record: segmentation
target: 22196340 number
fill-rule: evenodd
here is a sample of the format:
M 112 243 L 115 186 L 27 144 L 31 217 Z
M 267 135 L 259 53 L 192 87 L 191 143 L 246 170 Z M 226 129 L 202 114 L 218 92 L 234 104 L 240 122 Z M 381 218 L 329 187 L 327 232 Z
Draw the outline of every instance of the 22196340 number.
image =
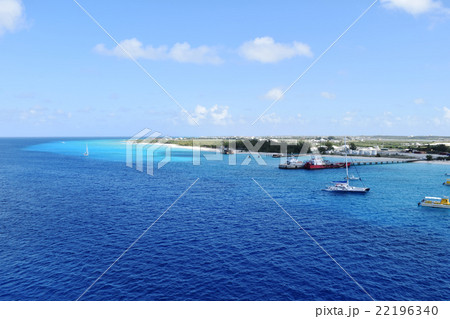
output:
M 380 316 L 397 315 L 418 315 L 416 316 L 425 315 L 431 315 L 436 316 L 438 313 L 438 306 L 427 306 L 423 308 L 420 306 L 392 306 L 393 307 L 387 306 L 376 306 L 377 310 L 376 315 Z

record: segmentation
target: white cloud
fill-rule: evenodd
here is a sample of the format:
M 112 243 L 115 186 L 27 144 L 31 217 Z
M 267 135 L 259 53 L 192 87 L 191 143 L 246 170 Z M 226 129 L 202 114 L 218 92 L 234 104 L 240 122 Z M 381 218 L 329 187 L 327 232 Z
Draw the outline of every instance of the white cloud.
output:
M 303 56 L 312 57 L 313 55 L 309 46 L 303 43 L 295 41 L 291 44 L 276 43 L 272 37 L 260 37 L 253 40 L 245 42 L 239 49 L 239 53 L 248 60 L 258 61 L 262 63 L 273 63 L 278 62 L 284 59 L 292 58 L 296 56 Z
M 104 44 L 99 44 L 94 47 L 94 51 L 100 54 L 121 57 L 128 58 L 128 54 L 123 51 L 125 50 L 132 56 L 137 59 L 142 58 L 154 60 L 158 60 L 163 59 L 167 57 L 167 46 L 161 46 L 157 48 L 153 48 L 152 46 L 148 46 L 144 47 L 142 43 L 135 38 L 120 41 L 120 45 L 124 50 L 117 46 L 112 49 L 107 49 Z
M 413 102 L 418 105 L 426 103 L 424 102 L 426 101 L 422 98 L 418 98 L 413 101 Z
M 208 111 L 206 107 L 199 105 L 195 108 L 194 112 L 191 113 L 191 116 L 187 117 L 190 125 L 195 125 L 199 124 L 200 121 L 206 118 Z
M 446 107 L 443 107 L 444 117 L 443 115 L 444 119 L 446 119 L 448 121 L 450 121 L 450 109 Z
M 270 113 L 272 114 L 268 114 L 261 117 L 260 120 L 263 123 L 275 124 L 279 124 L 281 122 L 281 118 L 275 113 Z
M 450 122 L 450 108 L 446 107 L 441 108 L 443 109 L 438 109 L 443 112 L 442 116 L 434 118 L 433 121 L 435 126 L 441 126 L 443 125 L 448 126 L 448 125 Z
M 186 42 L 182 43 L 177 43 L 170 49 L 169 55 L 172 59 L 178 62 L 182 62 L 202 64 L 206 63 L 209 64 L 219 64 L 224 61 L 219 57 L 214 49 L 205 45 L 193 48 Z
M 210 115 L 214 124 L 219 125 L 223 125 L 230 124 L 231 116 L 228 111 L 229 107 L 227 106 L 223 106 L 214 105 L 210 110 Z
M 264 95 L 264 98 L 271 100 L 278 100 L 282 98 L 283 96 L 283 90 L 282 90 L 279 88 L 274 88 L 270 90 Z
M 233 122 L 231 118 L 231 114 L 229 112 L 229 106 L 220 106 L 216 104 L 212 107 L 208 109 L 208 108 L 197 104 L 197 106 L 192 114 L 192 118 L 190 117 L 187 118 L 190 125 L 196 125 L 203 121 L 209 122 L 215 125 L 223 125 L 232 124 Z
M 129 55 L 123 51 L 126 50 L 132 57 L 138 59 L 161 60 L 172 60 L 183 63 L 210 64 L 219 64 L 224 61 L 218 56 L 216 51 L 214 48 L 203 45 L 193 49 L 188 42 L 174 44 L 172 48 L 165 46 L 154 47 L 150 45 L 144 46 L 143 43 L 135 38 L 120 41 L 120 48 L 118 45 L 112 49 L 106 48 L 104 44 L 99 44 L 94 47 L 94 51 L 100 54 L 125 58 L 129 58 Z
M 321 96 L 327 99 L 330 99 L 331 100 L 336 98 L 336 95 L 332 93 L 328 92 L 321 92 Z
M 24 25 L 25 18 L 24 15 L 24 7 L 21 0 L 0 0 L 0 36 L 7 31 L 11 32 L 15 31 Z
M 352 125 L 354 124 L 356 120 L 357 114 L 358 113 L 354 112 L 346 111 L 344 115 L 341 122 L 342 125 Z
M 383 121 L 383 124 L 387 127 L 392 127 L 394 123 L 390 120 L 386 119 Z
M 303 118 L 302 114 L 298 113 L 294 116 L 289 116 L 286 121 L 287 126 L 288 125 L 297 124 L 305 124 L 307 121 L 304 119 Z
M 381 0 L 381 4 L 385 7 L 389 9 L 396 9 L 405 11 L 413 15 L 418 15 L 426 13 L 437 12 L 448 12 L 448 9 L 445 8 L 440 1 L 432 0 Z

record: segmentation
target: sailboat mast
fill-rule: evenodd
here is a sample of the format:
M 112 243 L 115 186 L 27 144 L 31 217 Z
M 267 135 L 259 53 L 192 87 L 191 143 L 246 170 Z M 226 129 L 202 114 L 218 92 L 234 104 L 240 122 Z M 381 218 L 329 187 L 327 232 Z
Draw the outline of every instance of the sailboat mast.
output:
M 349 184 L 349 180 L 348 167 L 347 156 L 347 152 L 346 137 L 344 137 L 344 141 L 345 145 L 344 147 L 345 153 L 345 161 L 346 171 L 347 185 Z

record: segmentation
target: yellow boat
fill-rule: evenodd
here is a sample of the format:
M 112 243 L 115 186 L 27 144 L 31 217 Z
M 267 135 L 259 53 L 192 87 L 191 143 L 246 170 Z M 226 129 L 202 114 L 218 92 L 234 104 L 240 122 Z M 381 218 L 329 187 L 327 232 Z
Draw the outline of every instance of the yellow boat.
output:
M 443 183 L 443 185 L 450 186 L 450 179 L 447 179 L 446 182 Z
M 430 207 L 435 208 L 443 208 L 450 209 L 450 205 L 449 198 L 447 197 L 439 198 L 441 197 L 425 197 L 422 201 L 418 203 L 418 206 Z

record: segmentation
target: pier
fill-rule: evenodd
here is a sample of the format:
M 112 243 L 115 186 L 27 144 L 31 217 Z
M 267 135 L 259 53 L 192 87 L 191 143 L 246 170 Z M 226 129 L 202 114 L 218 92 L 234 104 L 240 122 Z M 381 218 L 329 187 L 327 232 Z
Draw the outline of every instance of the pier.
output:
M 397 159 L 395 160 L 390 160 L 370 161 L 355 161 L 351 162 L 351 165 L 357 166 L 366 165 L 376 165 L 395 164 L 410 163 L 420 161 L 419 159 L 409 159 L 403 160 Z
M 376 165 L 397 164 L 414 163 L 412 162 L 422 161 L 422 159 L 401 159 L 397 158 L 393 159 L 381 158 L 379 160 L 375 160 L 372 158 L 366 161 L 360 160 L 353 160 L 348 161 L 348 166 L 361 166 L 368 165 L 366 166 Z M 327 165 L 330 167 L 326 167 L 312 168 L 306 166 L 310 163 L 309 162 L 305 162 L 294 160 L 289 160 L 285 163 L 279 164 L 279 169 L 315 169 L 336 168 L 340 168 L 345 167 L 345 163 L 339 163 L 334 162 L 334 165 Z M 335 165 L 337 164 L 342 164 L 340 165 Z M 328 162 L 330 164 L 332 163 Z

